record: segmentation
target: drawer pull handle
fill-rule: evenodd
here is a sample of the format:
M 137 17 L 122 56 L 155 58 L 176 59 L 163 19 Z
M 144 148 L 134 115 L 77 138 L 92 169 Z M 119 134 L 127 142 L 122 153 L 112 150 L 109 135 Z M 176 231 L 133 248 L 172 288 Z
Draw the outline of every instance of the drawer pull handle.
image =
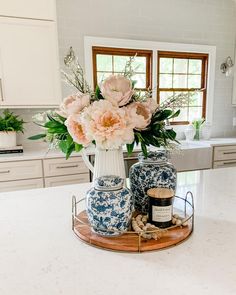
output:
M 6 170 L 4 171 L 0 171 L 0 174 L 3 174 L 10 173 L 10 170 Z
M 2 80 L 0 77 L 0 93 L 2 103 L 4 100 L 3 93 Z
M 223 165 L 225 165 L 236 164 L 236 161 L 231 161 L 233 162 L 224 162 Z
M 132 160 L 137 160 L 138 162 L 138 156 L 134 157 L 136 156 L 132 157 L 125 157 L 124 159 L 125 161 Z
M 79 166 L 77 165 L 73 165 L 69 166 L 58 166 L 55 168 L 60 169 L 72 168 L 76 168 Z
M 236 154 L 236 150 L 235 152 L 231 151 L 233 152 L 224 152 L 222 153 L 226 155 L 229 154 Z

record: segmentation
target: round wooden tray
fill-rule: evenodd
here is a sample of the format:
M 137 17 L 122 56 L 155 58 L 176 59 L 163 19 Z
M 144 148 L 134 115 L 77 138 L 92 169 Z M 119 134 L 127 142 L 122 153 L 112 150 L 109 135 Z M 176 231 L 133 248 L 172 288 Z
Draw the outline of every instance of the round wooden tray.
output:
M 167 230 L 162 237 L 158 240 L 147 240 L 140 237 L 135 233 L 125 233 L 117 237 L 104 237 L 96 234 L 92 231 L 88 221 L 86 212 L 82 210 L 77 216 L 75 220 L 73 225 L 73 229 L 76 235 L 83 241 L 89 244 L 103 249 L 116 251 L 127 252 L 140 252 L 158 250 L 177 245 L 187 239 L 191 235 L 192 231 L 192 224 L 184 227 L 178 227 Z

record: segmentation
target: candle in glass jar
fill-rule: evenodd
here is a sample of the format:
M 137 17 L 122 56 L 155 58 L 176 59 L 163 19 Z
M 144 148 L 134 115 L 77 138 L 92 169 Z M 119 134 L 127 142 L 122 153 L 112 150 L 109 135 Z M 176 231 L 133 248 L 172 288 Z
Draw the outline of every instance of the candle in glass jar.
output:
M 172 225 L 173 203 L 174 192 L 172 189 L 164 188 L 152 188 L 147 191 L 147 193 L 149 197 L 149 207 L 148 216 L 149 222 L 160 228 L 164 228 L 168 227 Z

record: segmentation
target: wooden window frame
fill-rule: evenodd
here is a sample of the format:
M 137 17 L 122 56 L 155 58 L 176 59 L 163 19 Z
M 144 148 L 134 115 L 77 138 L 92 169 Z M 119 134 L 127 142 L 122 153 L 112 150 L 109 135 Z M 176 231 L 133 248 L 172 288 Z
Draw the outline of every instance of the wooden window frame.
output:
M 158 51 L 157 54 L 157 102 L 159 105 L 160 99 L 160 93 L 161 91 L 182 92 L 180 91 L 186 92 L 190 92 L 195 90 L 199 90 L 201 89 L 203 94 L 202 111 L 202 118 L 206 118 L 206 111 L 207 91 L 207 87 L 208 65 L 209 54 L 199 53 L 179 52 L 167 51 Z M 201 88 L 194 88 L 190 89 L 184 88 L 159 88 L 160 78 L 160 58 L 164 58 L 193 59 L 201 59 L 202 61 L 201 83 Z M 178 121 L 174 122 L 171 122 L 172 125 L 186 125 L 190 123 L 189 121 Z
M 146 57 L 146 87 L 144 88 L 137 88 L 135 89 L 142 90 L 147 90 L 148 88 L 152 88 L 152 59 L 153 51 L 151 50 L 132 49 L 126 48 L 116 48 L 110 47 L 92 46 L 92 52 L 93 72 L 93 78 L 94 88 L 97 84 L 97 65 L 96 58 L 97 54 L 123 56 L 137 56 Z

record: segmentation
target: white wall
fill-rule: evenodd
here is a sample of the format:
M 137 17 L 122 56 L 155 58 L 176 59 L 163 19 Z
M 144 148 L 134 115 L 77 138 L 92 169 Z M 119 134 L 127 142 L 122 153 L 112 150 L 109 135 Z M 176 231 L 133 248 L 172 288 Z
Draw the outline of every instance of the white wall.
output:
M 18 133 L 17 136 L 17 144 L 23 144 L 24 148 L 29 148 L 38 149 L 45 148 L 45 150 L 48 146 L 48 144 L 43 142 L 44 141 L 34 141 L 26 139 L 28 138 L 28 137 L 42 132 L 41 128 L 32 122 L 32 116 L 40 112 L 44 112 L 46 110 L 44 109 L 13 109 L 14 113 L 15 113 L 23 118 L 26 123 L 24 126 L 24 133 Z
M 117 0 L 57 0 L 58 27 L 60 56 L 61 66 L 63 66 L 63 58 L 69 47 L 72 45 L 80 58 L 81 64 L 84 64 L 84 36 L 94 36 L 160 41 L 166 42 L 187 43 L 211 45 L 217 46 L 216 74 L 214 106 L 213 115 L 213 136 L 236 136 L 236 130 L 232 126 L 232 118 L 235 113 L 231 105 L 232 83 L 232 78 L 226 78 L 219 70 L 220 64 L 229 55 L 234 56 L 234 50 L 236 27 L 236 18 L 235 5 L 232 0 Z M 25 139 L 30 135 L 40 131 L 30 123 L 26 125 L 26 134 L 19 136 L 19 142 L 26 144 L 32 144 Z M 17 113 L 22 115 L 27 122 L 31 122 L 31 117 L 37 110 L 28 110 L 17 110 Z M 63 85 L 64 96 L 72 91 Z
M 80 58 L 81 64 L 84 64 L 84 51 L 83 44 L 84 36 L 94 36 L 160 41 L 166 42 L 187 43 L 211 45 L 216 45 L 217 49 L 215 94 L 213 116 L 213 136 L 227 136 L 236 135 L 236 131 L 232 126 L 232 118 L 234 114 L 234 110 L 231 105 L 232 83 L 232 78 L 226 78 L 219 70 L 220 65 L 228 55 L 234 56 L 234 50 L 236 27 L 236 18 L 235 5 L 232 0 L 145 0 L 121 0 L 117 1 L 107 0 L 57 0 L 58 27 L 59 35 L 60 61 L 62 66 L 63 58 L 69 47 L 72 45 Z M 63 87 L 64 96 L 69 92 L 68 87 Z

